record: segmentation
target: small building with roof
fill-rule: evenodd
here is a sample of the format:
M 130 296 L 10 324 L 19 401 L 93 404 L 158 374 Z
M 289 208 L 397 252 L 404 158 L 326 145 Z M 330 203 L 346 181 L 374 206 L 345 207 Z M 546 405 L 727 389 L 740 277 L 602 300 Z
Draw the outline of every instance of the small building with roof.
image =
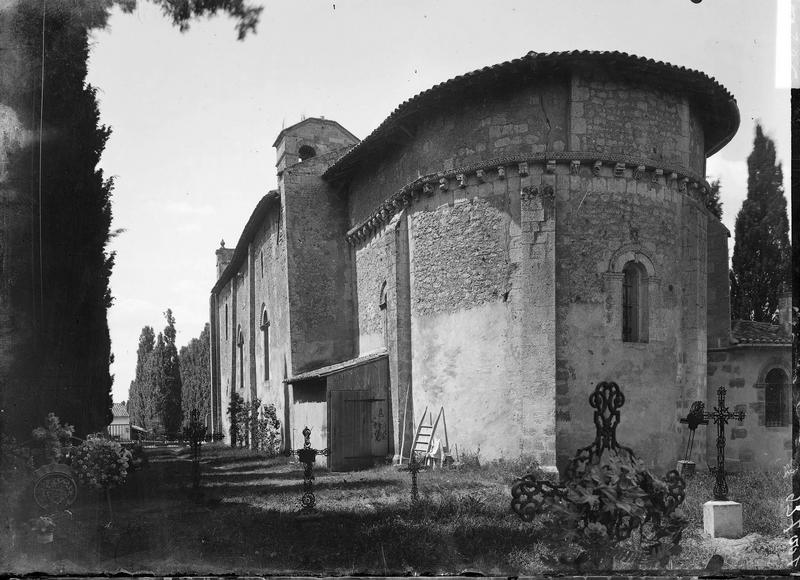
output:
M 278 187 L 260 199 L 235 247 L 217 249 L 217 280 L 210 294 L 213 430 L 229 437 L 226 410 L 232 392 L 277 405 L 284 425 L 284 447 L 301 447 L 303 426 L 312 427 L 312 445 L 331 449 L 330 467 L 345 470 L 406 456 L 423 409 L 447 408 L 449 441 L 483 459 L 532 457 L 545 467 L 560 467 L 595 435 L 588 398 L 598 381 L 617 381 L 627 398 L 617 435 L 651 466 L 670 467 L 682 456 L 687 434 L 679 422 L 695 400 L 707 400 L 721 377 L 707 358 L 756 351 L 741 344 L 730 324 L 727 241 L 730 233 L 704 205 L 706 158 L 721 149 L 739 129 L 739 113 L 733 96 L 712 78 L 700 72 L 618 52 L 576 51 L 528 55 L 450 79 L 404 102 L 362 142 L 335 121 L 314 117 L 282 130 L 276 139 Z M 743 379 L 754 394 L 767 376 L 730 377 Z M 700 448 L 694 460 L 703 463 L 709 448 Z M 786 428 L 775 439 L 790 441 Z M 786 355 L 784 344 L 772 349 Z
M 111 423 L 107 428 L 108 433 L 111 438 L 123 442 L 138 440 L 143 438 L 146 431 L 142 428 L 131 423 L 130 416 L 125 402 L 112 404 L 112 410 L 113 418 Z

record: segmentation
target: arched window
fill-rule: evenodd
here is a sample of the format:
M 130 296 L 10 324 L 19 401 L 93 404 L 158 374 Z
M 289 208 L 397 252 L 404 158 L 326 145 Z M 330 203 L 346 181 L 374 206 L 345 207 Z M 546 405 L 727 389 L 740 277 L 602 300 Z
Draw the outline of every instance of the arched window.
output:
M 788 396 L 788 378 L 786 373 L 782 369 L 776 368 L 771 370 L 766 376 L 765 385 L 765 426 L 769 427 L 784 426 L 788 425 L 786 412 Z
M 269 380 L 269 328 L 270 324 L 268 318 L 266 309 L 263 307 L 262 312 L 261 323 L 260 328 L 262 333 L 264 364 L 264 380 Z
M 379 308 L 381 313 L 383 342 L 385 347 L 388 347 L 388 318 L 387 305 L 386 286 L 386 282 L 384 281 L 381 287 L 379 298 Z
M 629 261 L 623 268 L 622 299 L 622 338 L 624 342 L 647 342 L 647 313 L 648 309 L 647 292 L 647 272 L 643 266 L 637 262 Z
M 243 351 L 244 337 L 240 326 L 237 335 L 238 335 L 237 342 L 237 352 L 239 365 L 238 382 L 238 388 L 244 389 L 244 370 Z
M 308 145 L 304 145 L 299 148 L 298 153 L 301 161 L 304 161 L 308 159 L 313 158 L 316 154 L 315 149 Z

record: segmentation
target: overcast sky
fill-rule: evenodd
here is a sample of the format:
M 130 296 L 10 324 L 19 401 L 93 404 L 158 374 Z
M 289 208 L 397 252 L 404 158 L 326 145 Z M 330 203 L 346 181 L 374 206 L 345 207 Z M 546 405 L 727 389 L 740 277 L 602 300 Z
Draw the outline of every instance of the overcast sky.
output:
M 173 308 L 180 346 L 199 334 L 208 318 L 208 300 L 215 277 L 215 254 L 221 238 L 232 248 L 258 199 L 276 185 L 274 140 L 280 130 L 310 115 L 335 119 L 361 139 L 378 126 L 397 105 L 419 92 L 459 74 L 521 56 L 529 51 L 618 50 L 699 70 L 720 81 L 737 99 L 742 121 L 736 138 L 708 162 L 709 178 L 722 178 L 724 222 L 730 230 L 746 193 L 746 157 L 751 151 L 756 119 L 776 142 L 789 197 L 789 89 L 782 86 L 788 62 L 776 48 L 779 17 L 782 0 L 643 0 L 405 1 L 401 2 L 269 0 L 256 35 L 237 42 L 233 21 L 225 17 L 195 23 L 183 35 L 150 4 L 142 0 L 135 14 L 113 13 L 108 29 L 94 33 L 88 80 L 98 88 L 102 121 L 114 129 L 100 164 L 107 174 L 116 176 L 112 227 L 126 230 L 112 244 L 118 260 L 110 283 L 115 300 L 109 315 L 115 375 L 114 400 L 125 400 L 134 372 L 138 335 L 145 324 L 163 330 L 163 311 Z

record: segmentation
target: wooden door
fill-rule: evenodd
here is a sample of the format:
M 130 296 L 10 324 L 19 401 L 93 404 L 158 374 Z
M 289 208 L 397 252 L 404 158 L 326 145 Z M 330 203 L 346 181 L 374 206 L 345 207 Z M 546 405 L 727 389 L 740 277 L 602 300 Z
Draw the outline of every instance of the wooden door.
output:
M 331 439 L 330 468 L 335 471 L 346 471 L 368 467 L 372 466 L 372 405 L 375 401 L 367 390 L 337 390 L 329 392 L 329 399 Z

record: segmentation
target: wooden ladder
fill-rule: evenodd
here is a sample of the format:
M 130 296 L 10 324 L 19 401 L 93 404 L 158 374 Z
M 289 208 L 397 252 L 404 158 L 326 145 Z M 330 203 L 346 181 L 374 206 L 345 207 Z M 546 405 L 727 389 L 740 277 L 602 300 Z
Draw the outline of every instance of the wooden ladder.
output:
M 449 443 L 447 434 L 446 421 L 443 407 L 441 407 L 435 421 L 431 423 L 433 419 L 432 412 L 428 414 L 428 407 L 426 406 L 419 423 L 417 427 L 412 448 L 412 453 L 421 453 L 424 462 L 431 450 L 435 433 L 441 419 L 445 433 L 445 439 L 444 452 L 449 455 Z M 428 424 L 425 424 L 426 417 L 428 417 Z

